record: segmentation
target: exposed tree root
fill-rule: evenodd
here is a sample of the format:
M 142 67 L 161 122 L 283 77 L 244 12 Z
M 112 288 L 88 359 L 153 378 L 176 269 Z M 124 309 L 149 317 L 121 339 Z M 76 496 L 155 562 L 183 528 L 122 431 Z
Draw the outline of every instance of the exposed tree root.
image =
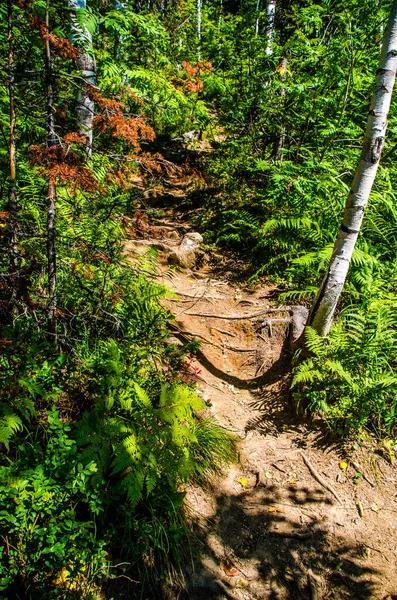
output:
M 317 482 L 334 496 L 340 504 L 344 504 L 342 500 L 334 489 L 317 471 L 313 466 L 307 457 L 302 453 L 302 458 L 307 467 L 314 478 Z
M 286 306 L 288 307 L 267 308 L 260 311 L 256 313 L 249 315 L 234 315 L 228 316 L 216 314 L 206 313 L 184 313 L 187 315 L 192 316 L 196 316 L 206 318 L 212 318 L 226 320 L 242 320 L 251 319 L 270 313 L 284 312 L 288 312 L 292 311 L 292 307 Z

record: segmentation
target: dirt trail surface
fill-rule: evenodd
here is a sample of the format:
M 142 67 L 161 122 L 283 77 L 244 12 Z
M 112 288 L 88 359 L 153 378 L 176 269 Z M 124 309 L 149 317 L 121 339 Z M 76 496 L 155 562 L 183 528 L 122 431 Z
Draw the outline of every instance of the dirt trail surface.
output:
M 176 337 L 186 340 L 194 337 L 201 343 L 195 358 L 188 361 L 186 376 L 194 379 L 210 413 L 239 438 L 239 462 L 202 488 L 191 485 L 187 493 L 187 514 L 195 530 L 190 561 L 184 566 L 186 587 L 171 597 L 198 599 L 357 599 L 397 599 L 397 518 L 396 467 L 391 464 L 388 452 L 368 442 L 343 444 L 332 439 L 320 421 L 308 422 L 292 408 L 288 390 L 291 357 L 287 345 L 287 325 L 282 323 L 270 327 L 261 311 L 270 306 L 273 289 L 262 285 L 254 289 L 244 289 L 230 282 L 234 275 L 232 267 L 226 278 L 215 274 L 214 268 L 208 265 L 192 271 L 170 271 L 163 263 L 161 279 L 176 295 L 164 302 L 175 317 Z M 178 236 L 170 236 L 165 228 L 166 246 L 178 244 Z M 282 311 L 270 314 L 274 318 L 286 318 L 288 313 Z M 128 252 L 134 250 L 134 243 L 129 241 Z M 137 244 L 135 250 L 141 251 L 142 244 Z

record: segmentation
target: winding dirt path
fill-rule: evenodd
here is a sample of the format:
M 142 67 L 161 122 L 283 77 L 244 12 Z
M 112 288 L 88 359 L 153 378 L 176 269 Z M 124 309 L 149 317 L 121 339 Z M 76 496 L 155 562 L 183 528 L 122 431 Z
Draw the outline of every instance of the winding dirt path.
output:
M 368 442 L 359 445 L 338 443 L 330 437 L 321 422 L 308 422 L 292 408 L 288 393 L 290 356 L 286 348 L 286 326 L 281 324 L 269 329 L 258 317 L 248 318 L 271 304 L 272 288 L 243 289 L 214 274 L 214 270 L 207 266 L 194 272 L 186 271 L 173 272 L 163 266 L 160 279 L 173 290 L 175 297 L 165 301 L 183 337 L 194 337 L 201 342 L 200 350 L 187 368 L 187 376 L 195 378 L 200 393 L 208 405 L 208 411 L 239 438 L 239 462 L 203 488 L 191 486 L 187 494 L 187 513 L 196 533 L 192 543 L 191 559 L 184 567 L 185 589 L 175 594 L 174 598 L 251 600 L 262 599 L 397 599 L 397 506 L 396 469 L 387 458 L 387 453 Z M 346 470 L 339 468 L 342 460 L 349 464 Z M 168 239 L 167 244 L 178 244 Z M 359 469 L 365 477 L 356 474 Z

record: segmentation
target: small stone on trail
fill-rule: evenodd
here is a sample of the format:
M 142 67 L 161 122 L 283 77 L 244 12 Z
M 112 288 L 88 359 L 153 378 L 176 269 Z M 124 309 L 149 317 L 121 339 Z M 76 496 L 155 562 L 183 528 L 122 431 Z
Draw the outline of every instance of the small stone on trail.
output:
M 196 262 L 196 256 L 199 244 L 202 243 L 203 239 L 199 233 L 195 232 L 185 234 L 178 248 L 168 256 L 168 260 L 169 264 L 178 266 L 184 268 L 192 268 Z

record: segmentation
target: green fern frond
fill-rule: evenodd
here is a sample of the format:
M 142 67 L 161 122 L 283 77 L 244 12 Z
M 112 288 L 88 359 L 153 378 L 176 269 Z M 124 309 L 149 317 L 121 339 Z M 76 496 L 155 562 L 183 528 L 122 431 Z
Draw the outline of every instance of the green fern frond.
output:
M 324 374 L 318 369 L 314 368 L 314 362 L 312 359 L 308 359 L 298 365 L 294 370 L 294 374 L 291 386 L 292 389 L 299 385 L 303 385 L 310 384 L 314 382 L 321 382 L 324 378 Z
M 13 435 L 17 432 L 22 430 L 23 426 L 22 421 L 19 416 L 15 414 L 11 407 L 5 405 L 2 409 L 2 415 L 0 418 L 0 443 L 4 444 L 8 451 L 9 449 L 9 443 Z
M 323 355 L 325 351 L 325 347 L 326 343 L 325 338 L 319 335 L 316 330 L 309 326 L 306 326 L 305 331 L 305 340 L 307 349 L 313 354 L 318 357 Z
M 143 390 L 135 381 L 134 383 L 134 388 L 137 396 L 139 400 L 142 405 L 148 407 L 152 407 L 152 403 L 148 395 L 145 390 Z

